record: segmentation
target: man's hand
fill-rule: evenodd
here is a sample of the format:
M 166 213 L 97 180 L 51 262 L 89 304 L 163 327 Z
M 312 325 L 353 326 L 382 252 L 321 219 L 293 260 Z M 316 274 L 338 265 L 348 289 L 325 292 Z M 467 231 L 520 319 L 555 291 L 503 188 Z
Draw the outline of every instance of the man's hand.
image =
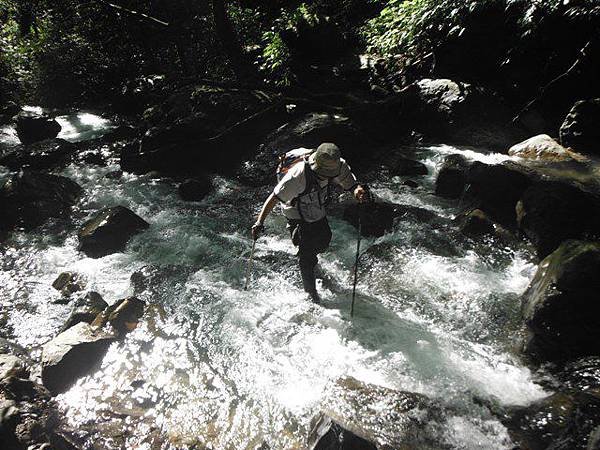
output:
M 264 226 L 261 222 L 257 222 L 251 227 L 251 232 L 253 240 L 257 240 L 262 232 L 264 231 Z
M 368 202 L 370 200 L 370 196 L 369 191 L 359 184 L 355 189 L 354 191 L 354 195 L 357 201 L 360 203 Z

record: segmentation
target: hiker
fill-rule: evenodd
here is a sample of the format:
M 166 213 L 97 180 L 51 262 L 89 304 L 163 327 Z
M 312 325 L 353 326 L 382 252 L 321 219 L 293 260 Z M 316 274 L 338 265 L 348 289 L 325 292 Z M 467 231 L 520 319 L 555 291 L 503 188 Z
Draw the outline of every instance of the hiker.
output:
M 256 222 L 252 227 L 252 236 L 255 241 L 264 229 L 264 222 L 277 203 L 281 202 L 284 214 L 288 222 L 287 227 L 290 233 L 292 241 L 298 248 L 299 265 L 304 289 L 315 303 L 320 303 L 320 298 L 316 289 L 316 283 L 314 270 L 317 263 L 317 255 L 328 248 L 332 235 L 326 216 L 326 208 L 330 200 L 330 186 L 332 182 L 339 185 L 347 191 L 353 191 L 355 197 L 360 203 L 368 199 L 367 189 L 359 184 L 347 163 L 340 157 L 340 150 L 334 143 L 322 143 L 315 151 L 302 148 L 290 151 L 282 157 L 278 170 L 279 182 L 265 202 Z

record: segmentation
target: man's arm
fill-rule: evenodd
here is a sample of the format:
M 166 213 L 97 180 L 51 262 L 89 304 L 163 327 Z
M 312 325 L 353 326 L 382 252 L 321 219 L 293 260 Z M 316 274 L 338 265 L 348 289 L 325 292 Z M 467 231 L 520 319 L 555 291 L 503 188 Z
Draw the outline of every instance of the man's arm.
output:
M 276 205 L 280 201 L 273 192 L 267 199 L 264 204 L 258 216 L 256 223 L 252 227 L 252 236 L 255 241 L 264 227 L 264 222 L 269 214 L 270 214 Z
M 364 186 L 359 183 L 356 177 L 351 170 L 348 164 L 342 159 L 340 174 L 338 177 L 334 178 L 334 182 L 338 184 L 344 189 L 348 191 L 352 191 L 357 201 L 361 202 L 365 202 L 369 200 L 369 196 L 368 189 Z

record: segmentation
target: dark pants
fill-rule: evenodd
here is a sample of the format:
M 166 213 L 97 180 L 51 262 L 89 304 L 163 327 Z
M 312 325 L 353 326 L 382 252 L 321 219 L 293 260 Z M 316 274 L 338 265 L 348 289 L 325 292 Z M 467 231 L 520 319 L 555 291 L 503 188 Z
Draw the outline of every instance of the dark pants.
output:
M 298 247 L 299 264 L 301 273 L 304 290 L 310 294 L 316 293 L 316 283 L 314 269 L 317 263 L 317 255 L 325 251 L 328 247 L 332 238 L 332 234 L 327 219 L 324 218 L 319 221 L 311 223 L 299 220 L 288 220 L 288 228 L 294 245 Z

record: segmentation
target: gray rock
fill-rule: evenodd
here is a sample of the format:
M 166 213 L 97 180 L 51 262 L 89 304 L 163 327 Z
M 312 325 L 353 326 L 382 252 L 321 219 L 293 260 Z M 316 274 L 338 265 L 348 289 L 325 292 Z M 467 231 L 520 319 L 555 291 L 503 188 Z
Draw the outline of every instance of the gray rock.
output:
M 95 367 L 100 364 L 110 344 L 115 341 L 116 337 L 115 333 L 99 329 L 82 322 L 61 333 L 43 346 L 42 355 L 42 382 L 54 395 L 66 391 L 76 380 L 90 372 Z
M 0 217 L 0 229 L 11 230 L 16 227 L 31 229 L 42 224 L 50 218 L 65 216 L 76 202 L 82 192 L 81 187 L 71 180 L 65 177 L 28 171 L 24 171 L 11 176 L 0 189 L 0 209 L 3 213 Z
M 588 438 L 588 444 L 586 450 L 600 450 L 600 425 L 599 425 L 591 432 Z
M 46 115 L 23 111 L 18 114 L 15 119 L 16 125 L 16 130 L 19 138 L 23 144 L 29 144 L 47 139 L 55 138 L 61 132 L 61 127 L 57 121 Z
M 572 158 L 566 148 L 565 148 L 548 135 L 542 134 L 533 137 L 527 140 L 513 146 L 508 151 L 509 155 L 527 159 L 550 161 L 564 161 L 572 159 Z
M 108 323 L 121 335 L 133 330 L 137 325 L 144 312 L 145 302 L 135 297 L 130 297 L 118 301 L 106 309 L 93 320 L 92 325 L 95 327 L 103 327 Z
M 579 152 L 600 155 L 600 99 L 596 99 L 586 100 L 577 102 L 568 114 L 560 129 L 560 138 L 563 145 L 570 147 Z
M 148 228 L 149 224 L 130 210 L 122 206 L 115 206 L 117 207 L 106 208 L 100 211 L 96 214 L 81 227 L 78 233 L 79 243 L 79 250 L 83 252 L 88 256 L 94 258 L 102 257 L 112 253 L 122 251 L 131 237 Z
M 30 374 L 25 363 L 22 359 L 16 356 L 7 354 L 2 354 L 4 355 L 0 355 L 0 380 L 3 380 L 9 377 L 26 377 Z
M 580 356 L 600 354 L 600 320 L 600 304 L 598 297 L 600 286 L 600 242 L 566 241 L 553 253 L 542 261 L 535 276 L 523 297 L 522 313 L 529 332 L 529 338 L 524 349 L 527 354 L 539 361 L 560 361 Z
M 77 299 L 73 305 L 73 309 L 67 321 L 62 327 L 60 332 L 62 332 L 81 322 L 92 323 L 96 318 L 100 314 L 108 307 L 108 305 L 97 292 L 92 291 Z
M 461 196 L 465 190 L 467 179 L 469 164 L 463 156 L 456 154 L 446 157 L 439 171 L 436 181 L 435 190 L 435 194 L 442 197 L 454 199 L 461 197 Z
M 71 160 L 73 155 L 76 151 L 77 147 L 73 144 L 61 139 L 50 139 L 27 145 L 21 145 L 16 147 L 0 158 L 0 165 L 5 166 L 14 171 L 24 168 L 43 171 L 64 168 Z
M 597 236 L 600 230 L 600 197 L 585 191 L 576 186 L 562 182 L 549 181 L 534 183 L 524 191 L 516 206 L 518 228 L 534 245 L 540 258 L 544 258 L 558 248 L 563 241 L 569 239 L 584 239 Z
M 85 282 L 79 274 L 71 272 L 62 272 L 53 283 L 52 286 L 55 289 L 62 292 L 65 295 L 69 295 L 75 292 L 81 291 L 85 286 Z
M 371 442 L 356 434 L 349 430 L 345 429 L 331 418 L 325 415 L 321 415 L 311 432 L 309 439 L 309 446 L 310 450 L 377 450 L 377 446 Z

